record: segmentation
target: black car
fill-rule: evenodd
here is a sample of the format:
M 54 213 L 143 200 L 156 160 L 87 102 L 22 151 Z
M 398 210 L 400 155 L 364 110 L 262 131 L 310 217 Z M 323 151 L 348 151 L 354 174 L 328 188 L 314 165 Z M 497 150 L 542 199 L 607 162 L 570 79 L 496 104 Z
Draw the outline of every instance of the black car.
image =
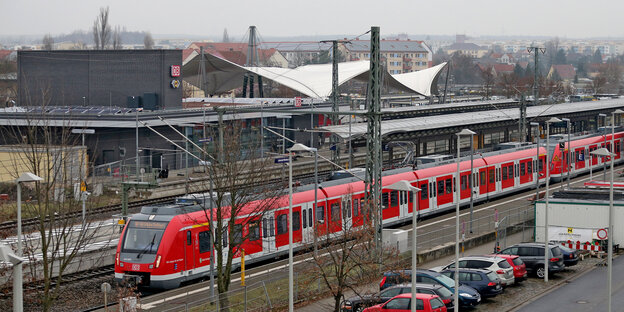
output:
M 467 285 L 477 290 L 482 297 L 493 297 L 503 292 L 501 281 L 496 273 L 489 270 L 481 269 L 475 269 L 459 268 L 459 282 L 464 285 Z M 451 269 L 440 272 L 452 279 L 454 279 L 455 269 Z
M 355 296 L 344 300 L 341 305 L 341 311 L 346 312 L 356 311 L 358 312 L 367 307 L 386 302 L 398 294 L 411 293 L 411 284 L 402 284 L 394 286 L 385 289 L 376 294 L 371 295 Z M 448 308 L 453 308 L 453 293 L 443 286 L 430 284 L 417 283 L 416 286 L 417 293 L 422 293 L 436 295 L 443 301 Z
M 560 245 L 559 247 L 563 255 L 564 263 L 566 267 L 570 267 L 575 265 L 578 264 L 579 260 L 579 256 L 580 251 Z
M 453 280 L 442 274 L 431 270 L 425 270 L 417 269 L 417 283 L 421 283 L 441 285 L 448 289 L 449 291 L 454 292 L 454 280 Z M 403 283 L 407 283 L 411 281 L 411 270 L 401 270 L 397 271 L 389 271 L 384 273 L 384 277 L 380 283 L 380 290 L 382 290 L 395 285 Z M 475 307 L 481 302 L 481 296 L 474 288 L 460 283 L 459 289 L 458 290 L 460 307 Z
M 543 278 L 545 274 L 544 265 L 544 244 L 536 243 L 520 243 L 504 249 L 500 252 L 501 254 L 518 255 L 525 264 L 528 273 L 533 274 L 540 278 Z M 558 245 L 553 244 L 549 244 L 548 269 L 548 273 L 554 273 L 562 271 L 565 267 L 563 255 Z

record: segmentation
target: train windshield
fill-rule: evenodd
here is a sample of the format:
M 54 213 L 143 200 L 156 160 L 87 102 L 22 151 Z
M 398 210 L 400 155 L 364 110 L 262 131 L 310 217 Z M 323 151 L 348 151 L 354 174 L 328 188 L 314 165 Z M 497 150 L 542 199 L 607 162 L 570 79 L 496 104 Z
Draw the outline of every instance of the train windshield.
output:
M 155 254 L 157 250 L 167 224 L 167 222 L 131 220 L 125 235 L 122 252 L 134 252 L 138 253 L 138 257 L 143 254 Z

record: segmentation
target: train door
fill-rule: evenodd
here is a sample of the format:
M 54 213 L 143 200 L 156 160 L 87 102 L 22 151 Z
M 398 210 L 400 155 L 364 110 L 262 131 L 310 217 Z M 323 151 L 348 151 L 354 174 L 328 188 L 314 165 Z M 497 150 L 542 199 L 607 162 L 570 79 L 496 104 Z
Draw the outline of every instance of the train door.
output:
M 500 175 L 501 185 L 501 189 L 504 189 L 509 188 L 514 186 L 514 164 L 512 161 L 511 163 L 507 163 L 501 164 L 500 169 L 501 173 Z
M 342 226 L 344 230 L 351 229 L 352 223 L 352 205 L 351 196 L 349 195 L 344 195 L 342 199 L 342 215 L 343 221 Z
M 575 157 L 574 166 L 575 170 L 580 170 L 586 167 L 585 160 L 585 149 L 586 148 L 583 147 L 575 149 Z
M 409 196 L 407 191 L 398 191 L 398 202 L 400 214 L 401 217 L 405 217 L 409 216 L 410 211 Z
M 470 190 L 469 186 L 470 172 L 462 172 L 460 175 L 461 179 L 460 179 L 461 199 L 471 198 L 470 197 Z
M 327 232 L 326 208 L 326 204 L 325 200 L 321 201 L 318 201 L 318 205 L 314 208 L 315 213 L 316 229 L 316 234 L 319 236 L 325 235 Z
M 275 226 L 276 232 L 275 239 L 276 247 L 278 248 L 282 246 L 288 246 L 289 242 L 289 231 L 288 227 L 292 225 L 288 220 L 289 209 L 282 209 L 275 212 Z M 292 208 L 293 214 L 292 230 L 293 234 L 293 243 L 301 242 L 302 238 L 301 223 L 301 206 L 297 206 Z
M 488 192 L 488 169 L 486 168 L 480 168 L 478 172 L 479 188 L 479 194 L 487 194 Z
M 597 145 L 591 145 L 589 148 L 589 155 L 591 155 L 591 165 L 592 167 L 597 165 L 598 163 L 598 157 L 590 153 L 594 151 L 597 149 Z
M 363 206 L 364 200 L 364 196 L 365 195 L 362 194 L 358 195 L 354 195 L 352 198 L 352 226 L 356 227 L 359 226 L 363 225 L 363 224 L 365 217 L 364 213 L 365 213 Z
M 437 207 L 439 207 L 445 204 L 453 203 L 453 198 L 454 194 L 453 189 L 453 176 L 451 175 L 436 178 Z
M 524 159 L 526 160 L 521 160 L 519 164 L 519 184 L 524 184 L 532 181 L 533 180 L 532 159 Z
M 263 251 L 270 252 L 276 249 L 275 244 L 275 219 L 273 213 L 268 213 L 263 217 L 262 222 L 263 244 Z
M 305 243 L 312 242 L 314 238 L 313 221 L 313 203 L 312 202 L 302 205 L 301 217 L 302 221 L 302 238 Z
M 193 241 L 194 243 L 193 234 L 190 228 L 189 230 L 186 230 L 185 236 L 186 240 L 185 245 L 185 271 L 186 269 L 188 275 L 192 274 L 193 272 L 192 271 L 195 266 L 195 261 L 194 248 Z
M 342 229 L 341 206 L 341 198 L 334 198 L 336 199 L 327 200 L 328 212 L 328 220 L 329 232 L 332 233 L 338 232 Z
M 427 180 L 425 181 L 421 181 L 419 186 L 418 187 L 422 190 L 417 195 L 419 199 L 418 204 L 419 202 L 418 207 L 417 206 L 418 211 L 423 210 L 425 210 L 429 208 L 429 200 L 431 191 L 429 188 L 429 184 Z

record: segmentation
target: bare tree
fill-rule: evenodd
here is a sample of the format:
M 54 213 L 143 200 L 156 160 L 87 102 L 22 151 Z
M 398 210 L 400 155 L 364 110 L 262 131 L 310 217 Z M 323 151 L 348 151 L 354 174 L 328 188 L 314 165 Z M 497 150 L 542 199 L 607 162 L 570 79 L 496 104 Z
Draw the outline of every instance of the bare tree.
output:
M 498 81 L 498 85 L 504 93 L 507 98 L 511 98 L 518 92 L 516 87 L 518 83 L 518 76 L 514 73 L 504 73 L 499 77 Z
M 228 33 L 227 28 L 224 28 L 222 40 L 222 42 L 226 43 L 230 42 L 230 39 Z
M 273 161 L 271 157 L 258 157 L 259 137 L 247 134 L 245 129 L 240 122 L 233 122 L 222 128 L 223 143 L 213 147 L 216 152 L 213 156 L 214 161 L 205 168 L 213 184 L 214 194 L 214 208 L 212 212 L 208 207 L 204 207 L 205 218 L 212 221 L 214 232 L 211 236 L 214 248 L 217 287 L 220 294 L 225 293 L 229 290 L 234 259 L 240 257 L 243 250 L 250 255 L 256 247 L 261 249 L 262 241 L 260 237 L 261 224 L 263 215 L 269 210 L 278 207 L 278 203 L 283 204 L 284 186 L 279 180 L 267 180 L 267 169 L 272 165 Z M 220 299 L 223 306 L 227 306 L 228 298 L 224 296 Z M 211 187 L 207 183 L 201 186 L 202 190 L 207 190 Z M 218 133 L 208 133 L 213 137 L 219 137 Z
M 45 50 L 53 50 L 54 46 L 54 41 L 53 37 L 49 34 L 47 34 L 42 38 L 43 48 Z
M 370 221 L 367 211 L 371 211 L 369 205 L 365 204 L 364 199 L 354 198 L 351 193 L 342 197 L 340 202 L 331 204 L 340 206 L 342 214 L 328 216 L 324 224 L 318 223 L 315 227 L 315 234 L 320 238 L 319 242 L 327 247 L 312 255 L 312 259 L 307 262 L 307 271 L 320 279 L 334 300 L 332 310 L 336 312 L 340 311 L 340 304 L 347 289 L 359 294 L 363 290 L 358 287 L 378 277 L 379 271 L 379 261 L 380 257 L 373 242 L 375 230 Z M 392 270 L 396 268 L 397 251 L 393 248 L 384 248 L 382 256 L 385 270 Z M 339 236 L 334 236 L 329 233 L 339 229 L 343 232 Z
M 494 85 L 495 81 L 495 79 L 493 71 L 493 67 L 492 65 L 488 65 L 484 67 L 486 68 L 481 69 L 479 74 L 482 80 L 485 92 L 485 100 L 489 100 L 490 93 L 493 85 Z
M 146 32 L 144 38 L 144 49 L 153 49 L 154 47 L 154 41 L 150 32 Z
M 112 41 L 112 47 L 114 50 L 118 50 L 122 49 L 121 29 L 119 25 L 116 25 L 114 31 L 113 30 Z
M 94 22 L 92 31 L 94 37 L 95 49 L 101 50 L 106 48 L 109 44 L 111 39 L 111 27 L 108 22 L 109 12 L 109 7 L 104 8 L 102 7 L 99 14 L 96 18 Z
M 16 177 L 25 172 L 31 172 L 43 178 L 43 181 L 26 186 L 26 200 L 22 205 L 22 214 L 27 218 L 35 218 L 37 222 L 33 229 L 25 229 L 24 240 L 24 255 L 29 261 L 24 270 L 28 281 L 43 285 L 43 289 L 26 296 L 34 306 L 36 310 L 49 311 L 63 294 L 62 289 L 65 275 L 77 269 L 92 268 L 93 263 L 82 260 L 81 252 L 93 242 L 101 228 L 88 217 L 83 221 L 80 213 L 81 207 L 80 195 L 76 193 L 75 186 L 86 180 L 89 166 L 86 155 L 86 149 L 79 144 L 79 138 L 71 134 L 69 125 L 52 125 L 47 114 L 31 112 L 26 120 L 26 125 L 4 126 L 1 132 L 4 142 L 14 142 L 12 160 L 2 163 L 3 169 Z M 89 198 L 87 213 L 98 201 Z M 41 90 L 42 98 L 46 98 L 47 90 Z M 113 237 L 107 237 L 108 242 Z

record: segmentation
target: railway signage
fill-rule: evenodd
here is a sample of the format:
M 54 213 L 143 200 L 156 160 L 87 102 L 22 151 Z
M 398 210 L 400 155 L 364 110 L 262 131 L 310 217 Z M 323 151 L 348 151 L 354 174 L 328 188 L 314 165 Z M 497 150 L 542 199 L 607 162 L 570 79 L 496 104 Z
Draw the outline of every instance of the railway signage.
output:
M 179 65 L 171 65 L 171 77 L 179 77 L 181 74 L 181 66 Z
M 295 107 L 301 107 L 302 105 L 302 98 L 300 97 L 295 97 Z
M 607 229 L 599 229 L 596 234 L 598 239 L 601 240 L 606 240 L 608 236 Z
M 549 226 L 549 239 L 552 241 L 592 241 L 592 229 L 579 228 L 575 227 L 567 227 Z
M 208 137 L 206 138 L 202 138 L 198 139 L 198 142 L 201 143 L 212 142 L 212 137 Z
M 287 163 L 289 162 L 289 158 L 287 157 L 282 157 L 280 158 L 275 158 L 274 162 L 277 164 L 282 163 Z

